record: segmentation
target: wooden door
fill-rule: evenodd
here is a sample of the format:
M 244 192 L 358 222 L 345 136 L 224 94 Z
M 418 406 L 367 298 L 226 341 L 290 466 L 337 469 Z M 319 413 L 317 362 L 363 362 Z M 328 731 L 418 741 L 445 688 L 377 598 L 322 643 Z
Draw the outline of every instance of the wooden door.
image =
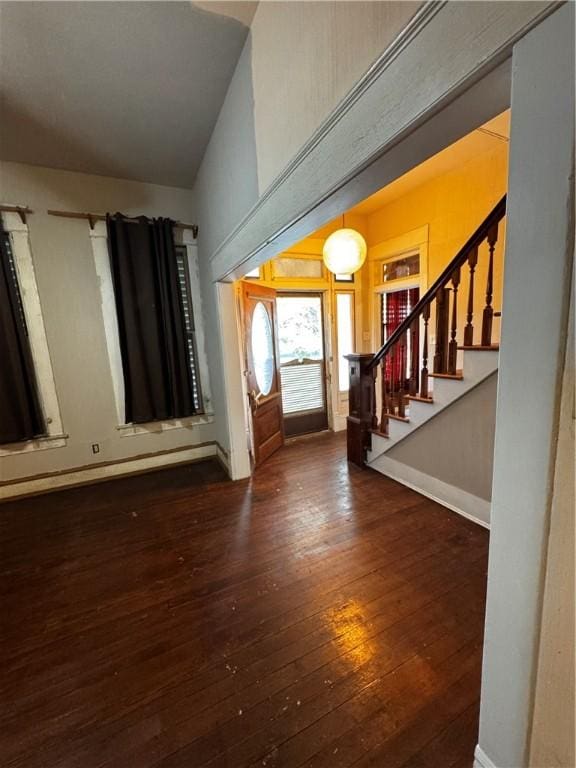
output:
M 285 436 L 290 437 L 328 429 L 328 415 L 326 391 L 326 378 L 322 294 L 306 292 L 298 293 L 280 293 L 277 298 L 277 309 L 279 332 L 280 373 Z
M 270 288 L 246 282 L 243 285 L 243 305 L 244 315 L 246 375 L 249 403 L 251 413 L 254 457 L 255 465 L 258 466 L 284 444 L 283 419 L 279 362 L 276 305 L 276 292 Z

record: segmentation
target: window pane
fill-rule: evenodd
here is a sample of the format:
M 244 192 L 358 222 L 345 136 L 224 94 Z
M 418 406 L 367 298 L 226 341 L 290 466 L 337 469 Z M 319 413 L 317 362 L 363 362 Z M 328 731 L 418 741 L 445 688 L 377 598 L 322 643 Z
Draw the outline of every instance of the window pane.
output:
M 399 259 L 383 264 L 383 280 L 388 281 L 405 278 L 415 274 L 419 274 L 420 269 L 419 254 L 414 255 Z
M 346 293 L 336 293 L 336 300 L 337 340 L 338 352 L 338 380 L 339 391 L 344 392 L 349 390 L 349 370 L 348 361 L 343 357 L 353 352 L 353 298 L 352 294 Z
M 278 296 L 277 303 L 280 362 L 282 365 L 290 361 L 307 359 L 316 360 L 323 360 L 322 320 L 321 315 L 321 298 L 317 296 Z
M 276 277 L 297 278 L 323 278 L 323 263 L 321 259 L 303 259 L 295 258 L 281 257 L 274 260 L 274 273 Z
M 269 316 L 262 302 L 258 302 L 253 310 L 251 332 L 251 346 L 255 377 L 261 394 L 268 395 L 272 388 L 274 372 L 274 355 L 272 330 Z

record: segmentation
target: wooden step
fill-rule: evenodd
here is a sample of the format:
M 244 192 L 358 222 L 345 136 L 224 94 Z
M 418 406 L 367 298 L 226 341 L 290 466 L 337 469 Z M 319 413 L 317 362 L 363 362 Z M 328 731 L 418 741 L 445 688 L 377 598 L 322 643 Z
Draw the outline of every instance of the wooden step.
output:
M 385 439 L 388 439 L 389 437 L 388 435 L 382 432 L 377 429 L 372 429 L 370 430 L 371 434 L 372 434 Z
M 456 374 L 442 373 L 428 373 L 429 377 L 444 379 L 461 380 L 463 379 L 463 374 L 460 369 Z
M 433 404 L 433 402 L 434 402 L 432 397 L 422 397 L 417 395 L 415 396 L 408 395 L 407 398 L 408 400 L 412 400 L 416 402 L 421 402 L 429 404 Z
M 402 422 L 408 423 L 411 420 L 407 417 L 403 417 L 393 414 L 388 413 L 386 414 L 389 419 L 391 419 Z
M 499 344 L 492 344 L 494 345 L 486 346 L 479 345 L 465 346 L 463 345 L 458 347 L 459 350 L 474 351 L 499 351 Z

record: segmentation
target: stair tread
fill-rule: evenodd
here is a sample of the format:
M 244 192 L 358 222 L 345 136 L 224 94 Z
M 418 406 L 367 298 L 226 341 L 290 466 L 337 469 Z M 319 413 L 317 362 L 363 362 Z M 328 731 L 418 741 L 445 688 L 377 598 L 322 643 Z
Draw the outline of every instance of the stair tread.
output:
M 476 345 L 466 346 L 467 345 L 458 346 L 458 350 L 477 351 L 499 351 L 499 344 L 494 344 L 487 346 L 480 345 Z
M 407 423 L 410 421 L 409 417 L 403 417 L 393 414 L 388 414 L 390 413 L 386 414 L 389 419 L 391 419 L 402 422 Z
M 423 397 L 415 395 L 414 396 L 410 395 L 406 396 L 410 400 L 416 401 L 417 402 L 421 402 L 429 404 L 433 404 L 433 402 L 434 402 L 432 397 Z
M 372 429 L 370 430 L 371 434 L 372 434 L 382 438 L 388 439 L 389 436 L 386 434 L 382 432 L 377 429 Z
M 428 373 L 429 377 L 449 379 L 457 380 L 461 380 L 464 378 L 461 369 L 455 373 L 457 374 L 441 373 Z

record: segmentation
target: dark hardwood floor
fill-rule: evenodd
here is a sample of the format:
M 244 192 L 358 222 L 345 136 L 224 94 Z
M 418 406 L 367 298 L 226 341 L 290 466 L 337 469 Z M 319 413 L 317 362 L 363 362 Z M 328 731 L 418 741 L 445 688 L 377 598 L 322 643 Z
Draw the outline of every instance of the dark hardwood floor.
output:
M 228 482 L 218 465 L 207 462 L 0 505 L 1 619 L 0 765 L 4 768 L 240 768 L 247 766 L 286 767 L 470 768 L 476 741 L 488 539 L 486 531 L 381 475 L 346 465 L 344 437 L 326 434 L 289 444 L 260 468 L 252 481 Z

